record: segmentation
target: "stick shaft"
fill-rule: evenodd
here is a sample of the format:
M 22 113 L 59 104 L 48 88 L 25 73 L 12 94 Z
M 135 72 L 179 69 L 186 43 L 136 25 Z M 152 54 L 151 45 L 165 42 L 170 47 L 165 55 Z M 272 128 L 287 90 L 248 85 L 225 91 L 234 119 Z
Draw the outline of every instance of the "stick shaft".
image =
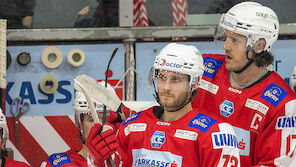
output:
M 107 88 L 108 79 L 109 69 L 111 63 L 113 59 L 117 52 L 118 48 L 116 48 L 113 52 L 109 60 L 106 72 L 105 79 L 105 87 Z M 107 114 L 106 110 L 106 106 L 104 104 L 103 114 L 102 123 L 105 124 L 106 122 L 106 114 Z

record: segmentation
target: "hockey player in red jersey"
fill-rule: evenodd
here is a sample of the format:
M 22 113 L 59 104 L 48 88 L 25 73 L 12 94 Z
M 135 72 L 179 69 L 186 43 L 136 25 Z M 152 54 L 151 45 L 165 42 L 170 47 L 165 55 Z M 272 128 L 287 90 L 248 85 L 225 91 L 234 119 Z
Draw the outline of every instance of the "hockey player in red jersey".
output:
M 196 94 L 198 83 L 203 72 L 203 62 L 202 57 L 196 47 L 192 46 L 172 43 L 164 47 L 156 58 L 151 73 L 150 80 L 155 89 L 155 96 L 160 105 L 132 115 L 125 120 L 119 130 L 117 138 L 118 150 L 123 166 L 129 167 L 132 166 L 150 166 L 187 167 L 195 166 L 199 167 L 218 166 L 240 166 L 238 142 L 232 128 L 229 124 L 220 122 L 216 117 L 208 116 L 206 110 L 193 109 L 191 105 L 192 100 Z
M 222 15 L 219 24 L 223 28 L 226 39 L 224 43 L 224 49 L 227 55 L 203 55 L 204 59 L 205 71 L 201 80 L 197 97 L 193 102 L 193 106 L 202 109 L 206 109 L 209 116 L 216 116 L 232 125 L 238 137 L 242 166 L 295 166 L 296 162 L 295 156 L 296 152 L 296 99 L 295 95 L 289 86 L 276 72 L 269 71 L 265 68 L 274 61 L 270 51 L 273 43 L 277 40 L 279 31 L 279 24 L 277 16 L 272 9 L 266 7 L 254 2 L 242 2 L 231 8 L 227 13 Z
M 30 167 L 29 165 L 23 162 L 17 161 L 14 160 L 7 157 L 6 157 L 5 153 L 6 155 L 5 145 L 6 147 L 6 140 L 8 139 L 9 135 L 9 133 L 6 118 L 4 114 L 3 115 L 2 111 L 0 107 L 0 136 L 1 134 L 0 141 L 0 148 L 1 146 L 0 155 L 1 153 L 0 166 L 3 167 Z
M 81 167 L 92 166 L 94 160 L 91 154 L 89 153 L 86 145 L 90 131 L 94 124 L 94 120 L 93 119 L 86 99 L 83 93 L 76 90 L 75 94 L 75 98 L 73 103 L 73 107 L 75 114 L 75 124 L 79 132 L 79 138 L 82 143 L 82 147 L 80 151 L 70 150 L 66 152 L 60 153 L 55 153 L 48 157 L 47 161 L 43 162 L 40 166 L 53 167 Z M 99 117 L 102 117 L 103 105 L 99 102 L 93 99 L 92 99 Z M 100 159 L 96 164 L 98 166 L 103 166 L 104 161 Z M 116 91 L 108 84 L 107 89 L 114 93 Z M 102 81 L 102 82 L 98 83 L 103 85 L 106 83 Z M 113 153 L 111 150 L 107 150 L 106 154 L 110 151 Z M 105 134 L 104 130 L 101 135 Z M 114 137 L 114 144 L 116 139 Z M 102 164 L 98 164 L 99 161 Z M 109 111 L 109 109 L 106 110 Z

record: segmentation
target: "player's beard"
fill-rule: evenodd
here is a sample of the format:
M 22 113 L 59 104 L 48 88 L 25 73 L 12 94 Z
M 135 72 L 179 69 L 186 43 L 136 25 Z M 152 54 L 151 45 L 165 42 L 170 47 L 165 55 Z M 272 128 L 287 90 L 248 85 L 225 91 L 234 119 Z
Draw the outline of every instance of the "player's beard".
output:
M 165 111 L 171 112 L 175 112 L 181 109 L 184 104 L 186 104 L 189 98 L 189 94 L 188 92 L 184 92 L 184 93 L 178 95 L 178 96 L 169 92 L 159 92 L 159 95 L 161 104 Z

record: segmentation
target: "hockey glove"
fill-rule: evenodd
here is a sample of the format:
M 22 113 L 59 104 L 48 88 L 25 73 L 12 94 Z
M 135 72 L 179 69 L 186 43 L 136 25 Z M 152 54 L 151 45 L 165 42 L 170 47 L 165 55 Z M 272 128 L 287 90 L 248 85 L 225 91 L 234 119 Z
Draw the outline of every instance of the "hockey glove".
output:
M 136 113 L 136 112 L 130 109 L 123 104 L 121 102 L 121 104 L 117 110 L 116 112 L 112 111 L 111 110 L 109 117 L 108 115 L 107 122 L 110 123 L 119 123 L 123 122 L 126 118 L 135 113 Z
M 96 166 L 99 166 L 104 163 L 104 160 L 106 160 L 115 152 L 117 147 L 116 142 L 116 137 L 115 132 L 112 126 L 113 125 L 107 124 L 102 127 L 100 124 L 95 124 L 91 129 L 90 133 L 87 139 L 86 144 L 89 151 L 89 155 L 88 159 L 93 162 Z

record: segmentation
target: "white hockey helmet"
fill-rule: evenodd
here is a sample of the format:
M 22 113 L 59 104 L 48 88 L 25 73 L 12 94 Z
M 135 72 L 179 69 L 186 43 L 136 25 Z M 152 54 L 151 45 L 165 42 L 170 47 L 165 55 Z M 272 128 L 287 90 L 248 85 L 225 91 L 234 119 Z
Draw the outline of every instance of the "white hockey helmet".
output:
M 87 102 L 86 98 L 83 93 L 76 90 L 75 94 L 75 98 L 73 102 L 73 107 L 75 114 L 75 124 L 78 129 L 81 122 L 81 114 L 91 114 L 90 109 Z M 96 111 L 99 112 L 103 112 L 104 105 L 100 102 L 92 98 L 91 98 L 95 107 Z M 108 83 L 107 84 L 107 89 L 115 94 L 117 94 L 116 93 L 112 86 Z M 104 86 L 105 86 L 105 81 L 102 81 L 98 83 Z M 107 107 L 107 111 L 110 111 L 109 107 L 108 109 Z
M 164 47 L 156 57 L 154 63 L 153 67 L 151 71 L 149 82 L 153 82 L 156 77 L 157 73 L 157 70 L 166 70 L 189 75 L 190 79 L 189 86 L 193 86 L 196 82 L 196 81 L 200 79 L 204 71 L 203 60 L 203 59 L 200 52 L 199 51 L 195 46 L 191 45 L 187 45 L 174 43 L 170 43 Z
M 242 2 L 237 4 L 230 9 L 229 9 L 227 13 L 223 14 L 220 19 L 219 25 L 225 29 L 245 36 L 247 37 L 247 47 L 249 46 L 252 48 L 256 42 L 260 39 L 264 38 L 266 43 L 264 51 L 270 51 L 273 43 L 278 39 L 279 29 L 279 23 L 278 18 L 275 12 L 271 9 L 258 3 L 254 2 Z
M 296 86 L 296 65 L 295 65 L 293 73 L 291 77 L 292 88 L 294 86 Z
M 9 134 L 6 118 L 4 114 L 3 115 L 1 108 L 0 109 L 0 127 L 2 130 L 2 137 L 1 135 L 2 139 L 6 140 L 7 139 L 8 139 Z

